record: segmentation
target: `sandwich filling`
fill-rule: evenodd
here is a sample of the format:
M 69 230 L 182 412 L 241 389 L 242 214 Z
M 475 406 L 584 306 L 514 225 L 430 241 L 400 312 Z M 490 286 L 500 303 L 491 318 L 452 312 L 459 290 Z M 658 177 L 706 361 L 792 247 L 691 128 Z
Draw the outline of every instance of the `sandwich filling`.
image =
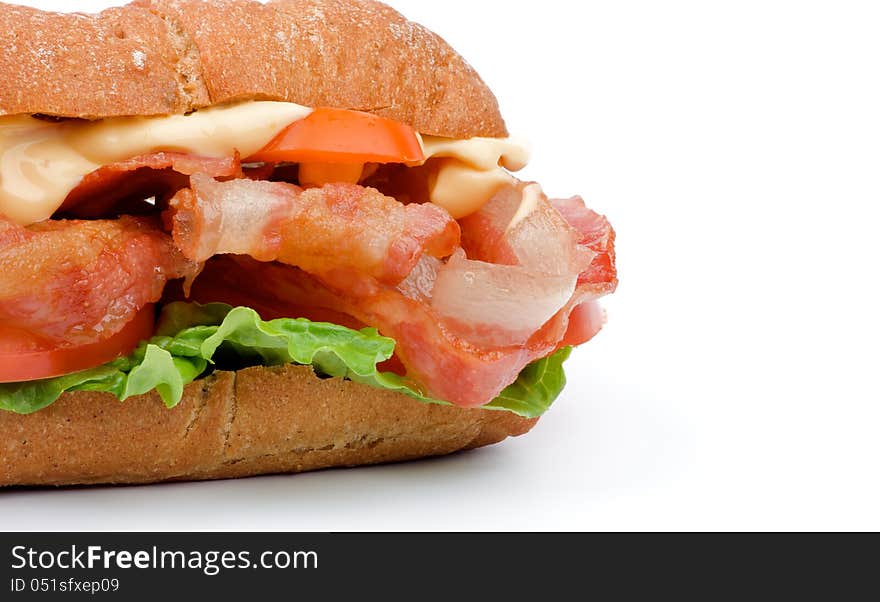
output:
M 605 320 L 596 300 L 615 290 L 614 233 L 607 219 L 586 208 L 582 199 L 550 200 L 537 184 L 521 183 L 510 173 L 526 166 L 528 152 L 510 138 L 456 140 L 422 136 L 404 124 L 364 113 L 275 102 L 243 102 L 175 116 L 108 119 L 94 122 L 30 116 L 0 118 L 0 409 L 26 413 L 48 406 L 67 390 L 102 390 L 124 398 L 156 389 L 169 407 L 180 401 L 184 385 L 215 370 L 288 363 L 313 365 L 318 375 L 340 377 L 401 391 L 423 401 L 508 410 L 530 418 L 544 412 L 565 384 L 561 366 L 571 347 L 593 338 Z

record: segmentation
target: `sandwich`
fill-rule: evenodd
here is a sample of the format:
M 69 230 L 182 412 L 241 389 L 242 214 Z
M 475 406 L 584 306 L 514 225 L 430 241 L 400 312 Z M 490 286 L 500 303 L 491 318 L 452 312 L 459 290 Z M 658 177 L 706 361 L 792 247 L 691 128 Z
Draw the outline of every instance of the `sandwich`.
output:
M 374 0 L 140 0 L 93 15 L 59 14 L 0 3 L 0 428 L 0 485 L 116 484 L 229 478 L 411 460 L 486 446 L 529 432 L 566 384 L 562 366 L 573 348 L 595 337 L 606 319 L 597 301 L 617 288 L 613 231 L 607 219 L 587 208 L 582 198 L 550 199 L 539 184 L 514 177 L 529 159 L 526 146 L 509 136 L 496 99 L 471 66 L 438 36 Z

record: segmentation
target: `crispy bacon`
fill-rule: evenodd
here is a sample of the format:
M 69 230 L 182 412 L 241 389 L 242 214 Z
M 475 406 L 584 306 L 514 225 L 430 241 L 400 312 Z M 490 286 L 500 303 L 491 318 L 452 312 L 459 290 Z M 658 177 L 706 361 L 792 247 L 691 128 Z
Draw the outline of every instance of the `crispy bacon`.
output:
M 142 307 L 159 299 L 167 279 L 195 276 L 195 265 L 176 250 L 170 237 L 162 232 L 154 221 L 143 218 L 124 217 L 111 221 L 48 221 L 24 228 L 0 217 L 0 321 L 32 332 L 50 342 L 66 345 L 82 345 L 105 339 L 118 332 Z
M 471 259 L 459 248 L 447 262 L 425 253 L 402 282 L 355 290 L 320 274 L 275 263 L 262 263 L 246 257 L 217 257 L 209 261 L 194 287 L 197 301 L 219 301 L 248 305 L 272 316 L 305 317 L 354 325 L 370 324 L 397 341 L 397 355 L 408 375 L 428 395 L 467 407 L 484 405 L 511 383 L 529 362 L 545 357 L 563 345 L 576 344 L 593 337 L 601 327 L 604 317 L 594 300 L 616 287 L 612 231 L 606 219 L 586 209 L 580 200 L 564 201 L 562 213 L 538 190 L 522 185 L 503 192 L 486 207 L 486 212 L 464 221 L 465 248 L 478 259 Z M 336 261 L 352 261 L 343 251 Z M 481 234 L 493 241 L 490 245 L 481 241 Z
M 202 302 L 220 301 L 251 306 L 271 317 L 305 317 L 316 320 L 326 320 L 355 326 L 369 324 L 397 342 L 396 354 L 406 369 L 406 375 L 427 395 L 466 407 L 480 406 L 495 398 L 530 362 L 550 354 L 559 347 L 567 331 L 568 313 L 561 312 L 524 344 L 501 347 L 477 345 L 437 314 L 425 300 L 410 298 L 394 287 L 382 287 L 380 291 L 368 297 L 359 297 L 342 293 L 301 270 L 276 263 L 260 263 L 246 257 L 223 256 L 210 260 L 194 285 L 195 299 Z
M 598 334 L 604 326 L 606 317 L 605 312 L 596 299 L 582 303 L 572 310 L 568 317 L 568 325 L 564 338 L 560 343 L 560 347 L 571 346 L 577 346 L 586 343 Z
M 317 278 L 299 269 L 277 263 L 261 263 L 247 257 L 221 256 L 209 261 L 193 286 L 194 298 L 200 302 L 219 301 L 236 304 L 245 303 L 273 316 L 304 317 L 320 320 L 339 315 L 349 316 L 348 323 L 371 325 L 397 341 L 396 354 L 405 367 L 407 376 L 427 395 L 463 406 L 479 406 L 492 399 L 515 378 L 532 357 L 541 357 L 553 351 L 555 344 L 545 344 L 533 350 L 523 346 L 500 349 L 486 349 L 473 345 L 448 328 L 426 302 L 407 297 L 394 287 L 383 286 L 375 294 L 365 297 L 349 295 L 332 288 Z
M 537 184 L 520 184 L 503 189 L 475 214 L 462 221 L 463 238 L 468 257 L 461 253 L 455 255 L 438 273 L 431 301 L 433 308 L 469 340 L 477 344 L 499 346 L 523 344 L 569 302 L 576 289 L 579 274 L 587 268 L 595 255 L 589 248 L 578 245 L 580 235 L 549 202 Z
M 575 291 L 578 274 L 574 272 L 563 275 L 543 273 L 538 269 L 517 265 L 502 265 L 466 259 L 460 250 L 438 272 L 430 302 L 433 309 L 460 333 L 473 343 L 482 345 L 501 346 L 522 344 L 558 312 L 569 300 Z
M 68 194 L 60 210 L 62 214 L 85 218 L 92 218 L 107 215 L 117 207 L 126 212 L 144 199 L 154 196 L 161 197 L 172 194 L 189 184 L 189 176 L 196 173 L 204 173 L 216 178 L 242 177 L 243 173 L 238 155 L 220 158 L 203 157 L 180 152 L 158 152 L 133 158 L 105 166 L 85 176 L 78 186 Z
M 450 255 L 459 244 L 460 227 L 445 211 L 434 205 L 405 205 L 372 189 L 348 184 L 332 184 L 306 190 L 288 183 L 235 180 L 222 183 L 206 176 L 197 175 L 192 177 L 192 189 L 181 191 L 171 202 L 171 218 L 175 242 L 191 260 L 202 262 L 217 254 L 236 254 L 249 255 L 261 261 L 277 261 L 299 267 L 347 289 L 362 288 L 365 276 L 387 285 L 395 285 L 407 277 L 423 254 L 441 258 Z
M 591 252 L 593 256 L 588 266 L 580 275 L 578 282 L 579 287 L 587 287 L 597 297 L 610 294 L 616 289 L 617 284 L 615 248 L 615 232 L 606 218 L 586 207 L 584 200 L 580 196 L 567 199 L 553 199 L 549 202 L 579 234 L 578 245 L 585 252 Z
M 593 259 L 588 255 L 584 256 L 577 246 L 579 234 L 551 204 L 537 184 L 520 183 L 515 186 L 504 187 L 477 212 L 461 221 L 463 246 L 469 258 L 496 264 L 519 265 L 540 270 L 544 274 L 562 275 L 580 271 Z
M 614 242 L 615 232 L 606 218 L 587 208 L 582 198 L 574 197 L 566 200 L 553 199 L 549 201 L 578 233 L 578 246 L 581 253 L 590 255 L 591 261 L 579 275 L 575 291 L 568 303 L 531 338 L 560 339 L 559 346 L 576 345 L 586 342 L 594 337 L 604 325 L 605 314 L 596 302 L 600 298 L 615 291 L 618 283 Z

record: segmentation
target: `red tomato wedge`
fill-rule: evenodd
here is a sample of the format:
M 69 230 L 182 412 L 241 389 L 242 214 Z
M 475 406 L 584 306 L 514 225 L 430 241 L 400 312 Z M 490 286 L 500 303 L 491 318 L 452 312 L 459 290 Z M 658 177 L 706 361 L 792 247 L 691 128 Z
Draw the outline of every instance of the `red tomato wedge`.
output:
M 249 163 L 254 162 L 277 163 L 281 162 L 350 163 L 389 163 L 422 164 L 425 159 L 423 149 L 417 133 L 412 127 L 393 120 L 362 112 L 328 108 L 317 108 L 309 116 L 290 125 L 261 150 L 243 161 Z
M 0 324 L 0 383 L 18 382 L 48 378 L 59 376 L 99 366 L 131 351 L 143 340 L 150 338 L 154 331 L 155 314 L 153 305 L 147 305 L 118 333 L 105 340 L 76 347 L 62 348 L 57 347 L 49 348 L 36 337 L 20 330 Z

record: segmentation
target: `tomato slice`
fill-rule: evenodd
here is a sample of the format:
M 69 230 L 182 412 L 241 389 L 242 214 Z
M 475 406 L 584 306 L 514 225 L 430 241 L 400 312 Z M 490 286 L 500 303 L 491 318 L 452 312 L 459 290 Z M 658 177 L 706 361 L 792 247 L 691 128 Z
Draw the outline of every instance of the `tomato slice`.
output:
M 329 108 L 317 108 L 309 116 L 290 125 L 262 149 L 244 161 L 272 163 L 286 162 L 343 163 L 399 163 L 419 165 L 425 161 L 423 149 L 418 135 L 412 127 L 393 120 L 362 112 Z
M 37 337 L 16 329 L 0 325 L 0 383 L 18 382 L 55 377 L 99 366 L 131 351 L 143 340 L 150 338 L 154 333 L 155 314 L 153 305 L 147 305 L 118 333 L 103 341 L 75 347 L 52 347 L 47 345 Z

